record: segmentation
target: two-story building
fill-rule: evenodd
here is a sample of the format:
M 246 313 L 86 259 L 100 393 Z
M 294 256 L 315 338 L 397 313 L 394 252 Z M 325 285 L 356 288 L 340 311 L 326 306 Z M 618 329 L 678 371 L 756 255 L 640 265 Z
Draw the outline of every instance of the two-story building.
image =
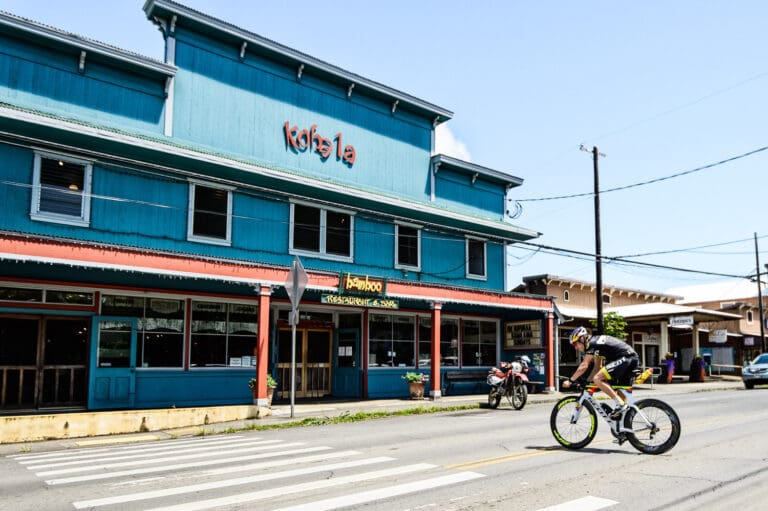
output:
M 434 152 L 435 127 L 453 117 L 449 111 L 169 0 L 148 0 L 143 8 L 166 48 L 162 62 L 6 13 L 0 15 L 0 245 L 0 410 L 60 407 L 131 408 L 266 402 L 266 373 L 278 378 L 279 397 L 286 397 L 295 373 L 295 397 L 406 397 L 405 371 L 427 373 L 431 396 L 440 397 L 450 370 L 483 369 L 518 354 L 530 354 L 552 388 L 553 305 L 550 297 L 505 291 L 507 245 L 539 236 L 536 231 L 511 224 L 505 216 L 506 193 L 523 179 Z M 298 259 L 306 270 L 307 286 L 294 319 L 285 285 Z M 247 383 L 254 376 L 257 383 L 253 397 Z M 295 352 L 290 326 L 296 320 Z
M 700 305 L 679 303 L 683 297 L 676 294 L 655 292 L 608 285 L 604 285 L 600 293 L 604 314 L 614 312 L 626 320 L 626 340 L 638 353 L 642 367 L 660 369 L 661 362 L 669 351 L 676 360 L 677 373 L 686 372 L 694 353 L 700 352 L 709 341 L 709 333 L 711 322 L 725 322 L 738 321 L 739 316 L 726 310 L 713 310 Z M 557 359 L 559 373 L 570 375 L 579 363 L 577 354 L 568 341 L 570 331 L 580 325 L 594 331 L 593 323 L 597 317 L 597 291 L 595 283 L 548 274 L 523 277 L 523 283 L 514 289 L 519 292 L 539 294 L 553 297 L 563 320 L 559 327 Z

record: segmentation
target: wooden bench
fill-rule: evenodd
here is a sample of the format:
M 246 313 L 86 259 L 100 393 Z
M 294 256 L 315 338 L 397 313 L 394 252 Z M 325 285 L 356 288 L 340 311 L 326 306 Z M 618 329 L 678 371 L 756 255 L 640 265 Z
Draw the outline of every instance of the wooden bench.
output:
M 455 383 L 474 383 L 475 385 L 474 389 L 476 390 L 480 384 L 485 384 L 487 380 L 488 371 L 487 369 L 479 370 L 471 370 L 464 369 L 460 370 L 450 370 L 445 372 L 442 377 L 443 379 L 443 393 L 447 394 L 452 388 Z

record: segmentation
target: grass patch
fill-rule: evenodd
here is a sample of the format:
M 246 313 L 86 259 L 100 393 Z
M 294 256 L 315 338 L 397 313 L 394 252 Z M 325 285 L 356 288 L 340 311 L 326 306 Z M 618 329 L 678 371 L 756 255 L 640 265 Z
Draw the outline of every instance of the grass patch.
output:
M 309 417 L 299 420 L 289 422 L 273 424 L 252 424 L 236 429 L 240 431 L 255 431 L 301 427 L 322 426 L 327 425 L 359 422 L 397 416 L 423 415 L 424 414 L 459 411 L 476 409 L 480 408 L 480 404 L 469 404 L 465 405 L 449 406 L 444 407 L 438 406 L 420 406 L 394 411 L 383 411 L 346 413 L 333 417 Z M 226 432 L 234 432 L 235 428 L 229 428 Z

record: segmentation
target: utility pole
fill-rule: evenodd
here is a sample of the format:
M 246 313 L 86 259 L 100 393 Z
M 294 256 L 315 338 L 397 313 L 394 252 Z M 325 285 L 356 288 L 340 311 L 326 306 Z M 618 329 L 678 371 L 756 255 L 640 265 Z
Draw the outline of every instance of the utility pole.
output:
M 766 343 L 764 329 L 765 320 L 763 314 L 762 286 L 758 244 L 756 231 L 754 235 L 755 250 L 757 274 L 758 296 L 758 304 L 760 323 L 761 352 L 766 352 Z
M 595 227 L 595 252 L 596 274 L 596 301 L 597 323 L 596 334 L 601 336 L 604 332 L 603 295 L 601 243 L 600 212 L 599 179 L 599 173 L 598 160 L 600 156 L 605 156 L 605 154 L 599 152 L 597 147 L 594 145 L 591 151 L 593 158 L 594 188 L 594 205 Z M 584 151 L 590 151 L 582 145 L 580 149 Z

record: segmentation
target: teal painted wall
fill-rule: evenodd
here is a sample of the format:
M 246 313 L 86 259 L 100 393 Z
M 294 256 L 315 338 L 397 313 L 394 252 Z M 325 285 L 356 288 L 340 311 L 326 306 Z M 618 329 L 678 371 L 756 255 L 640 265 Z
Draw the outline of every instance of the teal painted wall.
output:
M 84 73 L 78 70 L 79 53 L 71 49 L 54 49 L 15 39 L 6 34 L 0 34 L 0 101 L 21 107 L 87 123 L 112 127 L 145 133 L 162 134 L 165 95 L 164 91 L 165 81 L 160 77 L 152 78 L 127 71 L 94 56 L 86 57 Z
M 174 138 L 208 147 L 217 152 L 224 152 L 288 171 L 425 202 L 429 197 L 429 155 L 431 140 L 431 125 L 427 119 L 419 119 L 402 110 L 393 115 L 386 103 L 373 101 L 353 92 L 351 98 L 347 97 L 345 88 L 322 83 L 307 74 L 297 81 L 295 70 L 250 54 L 241 62 L 236 49 L 182 30 L 177 35 L 176 64 L 179 68 L 175 84 Z M 355 164 L 350 166 L 332 156 L 324 161 L 318 153 L 307 150 L 297 153 L 287 143 L 283 128 L 286 121 L 300 130 L 316 125 L 318 133 L 327 138 L 342 133 L 343 146 L 352 145 L 356 152 Z
M 472 182 L 472 176 L 466 173 L 461 173 L 440 169 L 435 178 L 435 205 L 472 215 L 480 216 L 499 221 L 503 221 L 505 206 L 505 187 L 479 178 Z

